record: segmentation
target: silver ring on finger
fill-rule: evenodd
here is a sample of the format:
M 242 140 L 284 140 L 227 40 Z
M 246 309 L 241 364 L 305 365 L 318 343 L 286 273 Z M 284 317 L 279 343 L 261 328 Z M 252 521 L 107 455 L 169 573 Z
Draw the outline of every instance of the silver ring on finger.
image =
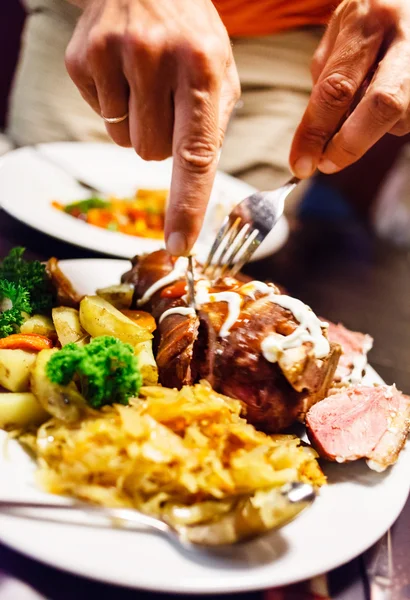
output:
M 105 117 L 101 112 L 101 116 L 104 121 L 105 122 L 109 124 L 115 124 L 120 123 L 127 119 L 129 115 L 129 112 L 126 112 L 123 116 L 119 117 Z

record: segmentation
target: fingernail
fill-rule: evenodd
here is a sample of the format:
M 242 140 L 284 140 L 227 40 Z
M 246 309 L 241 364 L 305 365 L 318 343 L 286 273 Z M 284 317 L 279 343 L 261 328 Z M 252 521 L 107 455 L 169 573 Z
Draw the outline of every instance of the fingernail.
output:
M 185 254 L 187 250 L 187 240 L 185 235 L 181 232 L 172 232 L 167 239 L 166 242 L 167 249 L 169 253 L 175 256 L 180 256 Z
M 303 156 L 297 160 L 294 166 L 293 170 L 295 175 L 301 179 L 307 178 L 311 176 L 314 170 L 314 166 L 313 161 L 309 156 Z
M 325 174 L 331 174 L 336 172 L 340 170 L 340 169 L 336 164 L 331 161 L 327 159 L 323 159 L 319 164 L 318 166 L 319 170 Z

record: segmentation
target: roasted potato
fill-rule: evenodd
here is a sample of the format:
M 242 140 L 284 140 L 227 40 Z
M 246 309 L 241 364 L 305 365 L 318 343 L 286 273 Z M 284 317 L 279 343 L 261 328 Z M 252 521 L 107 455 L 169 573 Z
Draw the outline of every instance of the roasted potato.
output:
M 128 284 L 120 284 L 96 290 L 97 295 L 108 301 L 112 305 L 119 310 L 125 309 L 129 309 L 131 307 L 134 291 L 134 287 Z
M 0 429 L 5 429 L 9 430 L 25 428 L 31 425 L 39 425 L 48 419 L 50 416 L 43 408 L 33 393 L 0 393 Z
M 21 325 L 20 330 L 21 334 L 36 334 L 45 336 L 51 338 L 53 338 L 56 334 L 54 325 L 52 321 L 49 317 L 42 315 L 34 315 L 29 318 Z
M 156 385 L 158 382 L 158 370 L 156 362 L 153 353 L 152 346 L 152 342 L 150 339 L 149 341 L 143 342 L 137 345 L 135 349 L 135 353 L 138 358 L 138 362 L 140 371 L 143 379 L 143 385 Z
M 64 346 L 70 343 L 76 343 L 83 346 L 88 341 L 86 332 L 83 329 L 81 325 L 78 310 L 68 307 L 60 307 L 52 309 L 52 316 L 56 332 L 57 332 L 58 339 L 62 346 Z
M 30 379 L 32 391 L 43 408 L 51 415 L 65 422 L 74 422 L 81 418 L 85 405 L 85 401 L 82 395 L 78 391 L 74 383 L 72 383 L 67 386 L 62 386 L 54 383 L 49 380 L 46 374 L 46 367 L 47 363 L 56 350 L 43 350 L 38 354 L 36 363 L 31 373 Z
M 29 391 L 29 386 L 30 372 L 36 360 L 37 356 L 35 353 L 27 352 L 23 350 L 13 349 L 0 349 L 0 385 L 11 392 L 25 392 Z
M 80 302 L 80 321 L 83 328 L 93 337 L 98 337 L 106 335 L 113 336 L 135 347 L 140 343 L 148 341 L 152 339 L 152 335 L 149 330 L 142 327 L 124 315 L 106 300 L 98 296 L 87 296 Z

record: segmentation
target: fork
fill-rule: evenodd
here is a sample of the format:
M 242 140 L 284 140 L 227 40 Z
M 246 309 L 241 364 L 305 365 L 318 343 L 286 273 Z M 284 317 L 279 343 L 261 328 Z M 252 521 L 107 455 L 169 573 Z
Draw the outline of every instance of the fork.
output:
M 271 231 L 283 214 L 285 201 L 288 196 L 300 182 L 299 178 L 293 177 L 286 183 L 275 190 L 266 192 L 257 192 L 246 198 L 236 205 L 231 212 L 224 220 L 217 234 L 204 266 L 204 272 L 212 280 L 227 276 L 235 276 L 239 271 L 250 259 L 259 246 Z

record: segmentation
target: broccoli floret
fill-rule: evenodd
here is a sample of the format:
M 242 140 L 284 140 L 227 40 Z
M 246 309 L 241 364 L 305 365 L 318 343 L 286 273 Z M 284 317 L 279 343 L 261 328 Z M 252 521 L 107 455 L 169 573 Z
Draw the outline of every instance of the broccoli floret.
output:
M 19 331 L 20 326 L 24 320 L 24 313 L 31 314 L 32 311 L 30 301 L 30 295 L 26 288 L 18 284 L 13 283 L 4 279 L 0 279 L 0 337 L 5 337 Z
M 21 247 L 15 247 L 10 252 L 8 256 L 4 258 L 0 265 L 0 278 L 19 285 L 27 289 L 30 295 L 31 311 L 35 313 L 43 313 L 52 308 L 52 296 L 45 266 L 39 261 L 26 261 L 23 257 L 25 249 Z
M 142 378 L 138 366 L 138 360 L 135 355 L 132 346 L 110 336 L 104 336 L 95 339 L 88 345 L 80 347 L 74 344 L 69 344 L 54 354 L 47 364 L 46 373 L 51 382 L 62 385 L 67 385 L 74 380 L 78 382 L 82 394 L 89 404 L 94 408 L 116 403 L 127 404 L 130 397 L 138 395 L 142 382 Z

